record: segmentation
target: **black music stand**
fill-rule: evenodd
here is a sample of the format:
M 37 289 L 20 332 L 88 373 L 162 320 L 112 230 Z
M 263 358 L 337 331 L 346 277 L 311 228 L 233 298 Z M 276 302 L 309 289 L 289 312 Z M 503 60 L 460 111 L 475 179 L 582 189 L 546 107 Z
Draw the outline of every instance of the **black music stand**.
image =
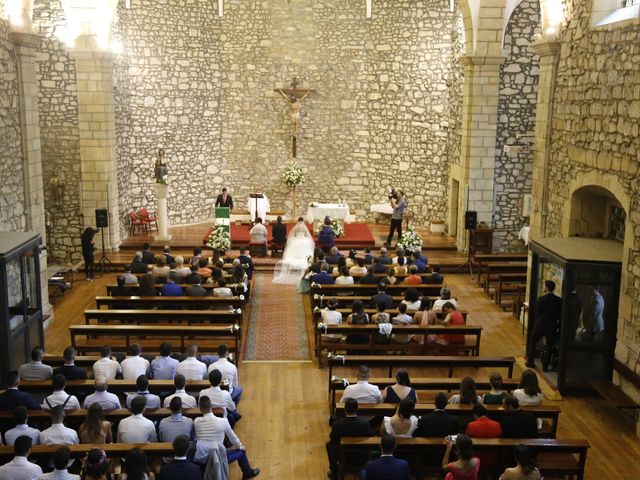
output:
M 258 213 L 258 199 L 262 199 L 265 196 L 261 193 L 253 193 L 255 194 L 250 194 L 250 198 L 255 199 L 255 218 L 253 219 L 253 223 L 257 223 Z M 267 219 L 263 219 L 264 222 Z

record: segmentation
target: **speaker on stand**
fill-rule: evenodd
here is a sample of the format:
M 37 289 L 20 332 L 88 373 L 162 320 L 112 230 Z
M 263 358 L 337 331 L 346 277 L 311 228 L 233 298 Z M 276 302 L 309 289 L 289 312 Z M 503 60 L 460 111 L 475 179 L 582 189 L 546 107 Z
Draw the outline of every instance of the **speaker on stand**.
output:
M 477 211 L 472 211 L 466 210 L 464 216 L 464 225 L 466 232 L 468 254 L 467 261 L 455 269 L 454 274 L 464 269 L 468 269 L 469 274 L 472 275 L 473 274 L 472 269 L 471 255 L 470 240 L 470 230 L 473 230 L 477 228 Z
M 97 264 L 100 268 L 101 273 L 102 275 L 113 265 L 106 255 L 105 244 L 105 229 L 109 227 L 108 209 L 96 209 L 95 212 L 96 226 L 100 229 L 101 233 L 102 245 L 102 254 L 100 259 Z

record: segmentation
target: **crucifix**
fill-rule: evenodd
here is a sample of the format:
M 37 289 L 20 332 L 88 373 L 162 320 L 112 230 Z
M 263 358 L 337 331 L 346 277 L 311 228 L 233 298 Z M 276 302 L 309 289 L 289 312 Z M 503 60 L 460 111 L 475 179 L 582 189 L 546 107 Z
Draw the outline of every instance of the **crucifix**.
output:
M 274 89 L 274 92 L 279 93 L 288 101 L 290 102 L 292 127 L 292 157 L 297 158 L 297 135 L 300 116 L 300 103 L 309 95 L 316 92 L 313 89 L 299 88 L 299 84 L 297 78 L 293 77 L 290 88 Z

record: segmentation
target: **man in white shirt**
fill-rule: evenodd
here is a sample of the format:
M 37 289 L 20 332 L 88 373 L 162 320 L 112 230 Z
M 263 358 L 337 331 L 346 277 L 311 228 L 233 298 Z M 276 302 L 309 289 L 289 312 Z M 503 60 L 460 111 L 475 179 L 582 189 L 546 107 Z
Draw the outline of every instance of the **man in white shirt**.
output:
M 107 391 L 108 387 L 108 383 L 105 377 L 99 376 L 95 378 L 94 386 L 95 384 L 95 392 L 87 397 L 84 402 L 84 408 L 87 409 L 94 403 L 99 403 L 104 410 L 110 410 L 122 408 L 118 396 Z
M 74 430 L 64 426 L 65 411 L 61 404 L 55 407 L 51 410 L 52 426 L 41 432 L 40 440 L 42 445 L 64 445 L 79 444 L 79 438 L 77 432 Z
M 212 408 L 224 408 L 224 416 L 228 418 L 233 427 L 240 417 L 236 410 L 236 406 L 231 397 L 229 392 L 220 388 L 220 384 L 222 379 L 222 375 L 220 371 L 214 368 L 209 374 L 209 381 L 212 386 L 199 392 L 199 398 L 208 397 L 211 401 Z
M 108 381 L 114 380 L 118 374 L 122 374 L 122 369 L 119 363 L 111 355 L 111 347 L 107 345 L 101 348 L 101 358 L 93 364 L 93 368 L 94 378 L 103 377 Z
M 218 283 L 218 287 L 214 288 L 212 292 L 212 296 L 217 297 L 232 297 L 233 293 L 231 289 L 227 287 L 226 278 L 220 278 L 217 283 Z
M 66 379 L 62 374 L 58 374 L 53 377 L 52 383 L 54 390 L 52 394 L 45 398 L 41 408 L 50 410 L 59 405 L 60 405 L 66 410 L 75 410 L 80 408 L 80 404 L 76 396 L 67 394 L 64 390 L 66 383 Z
M 257 244 L 266 244 L 267 242 L 268 233 L 266 227 L 262 223 L 262 218 L 258 217 L 255 224 L 250 230 L 250 242 Z
M 222 378 L 229 382 L 229 389 L 231 397 L 236 405 L 238 405 L 240 401 L 242 393 L 242 389 L 238 384 L 238 374 L 237 367 L 228 360 L 228 350 L 227 345 L 223 344 L 218 347 L 217 353 L 218 355 L 218 360 L 210 365 L 208 369 L 209 374 L 215 369 L 219 370 L 222 374 Z
M 125 279 L 125 284 L 128 285 L 137 285 L 139 282 L 138 277 L 132 274 L 131 271 L 131 265 L 127 263 L 124 267 L 124 272 L 122 275 Z
M 135 398 L 142 397 L 146 398 L 146 408 L 151 409 L 156 409 L 161 407 L 161 401 L 159 395 L 151 394 L 148 389 L 149 381 L 147 375 L 140 375 L 136 381 L 137 389 L 137 393 L 132 393 L 127 395 L 126 402 L 127 408 L 131 408 L 132 402 Z
M 41 467 L 28 461 L 28 457 L 31 451 L 32 441 L 30 437 L 24 435 L 16 438 L 14 445 L 14 450 L 15 456 L 11 461 L 0 467 L 0 480 L 38 480 L 43 474 Z
M 171 357 L 172 345 L 170 342 L 166 341 L 160 345 L 160 356 L 151 361 L 151 377 L 155 380 L 173 380 L 175 376 L 178 363 L 178 360 Z
M 180 398 L 183 408 L 196 408 L 197 404 L 196 398 L 188 394 L 187 394 L 185 389 L 186 381 L 185 377 L 181 374 L 177 374 L 174 379 L 175 393 L 169 396 L 164 399 L 164 408 L 168 408 L 173 398 Z
M 257 476 L 260 472 L 260 468 L 252 469 L 245 452 L 245 448 L 237 436 L 232 429 L 227 419 L 216 417 L 211 411 L 212 406 L 209 397 L 200 397 L 199 403 L 202 416 L 195 419 L 194 426 L 196 441 L 196 449 L 194 460 L 197 463 L 206 463 L 208 458 L 210 449 L 216 444 L 222 444 L 226 437 L 236 449 L 227 449 L 227 457 L 229 464 L 237 460 L 241 468 L 243 475 L 243 479 L 249 479 Z
M 193 419 L 183 416 L 181 412 L 183 405 L 180 397 L 174 397 L 171 401 L 169 405 L 171 412 L 171 416 L 163 418 L 160 422 L 158 429 L 159 433 L 158 437 L 160 442 L 173 442 L 179 435 L 186 435 L 189 439 L 193 438 Z
M 12 446 L 20 436 L 26 436 L 30 437 L 32 441 L 32 445 L 36 445 L 40 443 L 40 431 L 34 428 L 28 426 L 28 410 L 23 406 L 19 406 L 14 409 L 13 414 L 13 419 L 16 425 L 15 427 L 6 431 L 5 436 L 5 441 L 8 446 Z
M 377 386 L 372 385 L 368 382 L 369 376 L 369 368 L 363 365 L 359 367 L 357 376 L 358 382 L 354 385 L 350 385 L 346 387 L 340 402 L 343 403 L 349 398 L 353 398 L 358 401 L 359 404 L 366 403 L 382 403 L 382 396 L 380 390 Z
M 30 362 L 21 366 L 19 370 L 19 378 L 22 380 L 50 380 L 53 376 L 53 370 L 51 366 L 43 364 L 42 361 L 44 352 L 42 348 L 37 346 L 32 349 Z
M 148 375 L 150 368 L 150 362 L 141 356 L 141 345 L 135 343 L 130 346 L 130 355 L 122 361 L 121 365 L 123 377 L 126 380 L 135 381 L 141 375 Z
M 146 418 L 142 414 L 146 406 L 146 399 L 143 395 L 132 400 L 131 405 L 132 415 L 122 420 L 119 424 L 117 434 L 117 443 L 144 443 L 157 442 L 156 430 L 152 421 Z
M 39 480 L 80 480 L 80 476 L 68 473 L 67 467 L 70 463 L 71 459 L 71 453 L 69 447 L 64 446 L 57 449 L 52 456 L 52 461 L 55 471 L 42 475 Z
M 178 364 L 175 372 L 184 376 L 186 380 L 202 380 L 206 378 L 207 370 L 206 364 L 196 359 L 198 350 L 197 345 L 193 344 L 187 347 L 187 358 Z

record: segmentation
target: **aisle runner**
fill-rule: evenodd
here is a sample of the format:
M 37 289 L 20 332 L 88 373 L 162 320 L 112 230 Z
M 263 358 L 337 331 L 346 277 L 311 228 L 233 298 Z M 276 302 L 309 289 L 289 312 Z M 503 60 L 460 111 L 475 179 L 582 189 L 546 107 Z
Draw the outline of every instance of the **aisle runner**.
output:
M 296 287 L 288 285 L 276 285 L 272 283 L 273 275 L 256 273 L 254 280 L 251 313 L 244 358 L 246 360 L 274 361 L 291 360 L 295 361 L 310 360 L 309 353 L 309 345 L 306 326 L 302 295 L 296 292 Z

